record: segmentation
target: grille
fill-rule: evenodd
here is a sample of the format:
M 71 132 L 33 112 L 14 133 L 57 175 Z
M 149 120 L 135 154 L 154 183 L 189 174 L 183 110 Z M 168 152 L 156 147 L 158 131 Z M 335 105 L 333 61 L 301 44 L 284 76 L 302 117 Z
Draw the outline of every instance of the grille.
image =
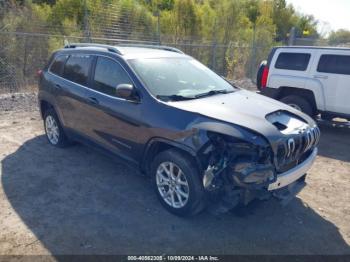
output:
M 306 157 L 314 147 L 318 144 L 320 137 L 320 131 L 318 127 L 314 127 L 306 130 L 300 131 L 299 134 L 292 135 L 290 136 L 278 146 L 277 151 L 277 171 L 280 173 L 284 172 L 294 167 L 301 162 L 305 160 Z

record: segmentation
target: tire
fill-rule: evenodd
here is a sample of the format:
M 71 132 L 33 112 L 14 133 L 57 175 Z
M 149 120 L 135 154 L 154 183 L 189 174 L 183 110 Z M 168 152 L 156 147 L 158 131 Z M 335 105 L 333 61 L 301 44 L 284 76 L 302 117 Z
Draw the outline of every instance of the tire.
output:
M 175 215 L 184 217 L 187 216 L 192 216 L 202 211 L 205 206 L 205 195 L 203 186 L 200 179 L 199 172 L 194 163 L 185 154 L 181 154 L 175 150 L 167 150 L 156 156 L 151 166 L 151 174 L 155 191 L 161 204 L 170 212 Z M 173 167 L 173 173 L 177 179 L 172 180 L 168 178 L 172 176 L 167 171 L 171 171 L 171 164 Z M 163 178 L 167 178 L 170 182 L 166 182 Z M 185 195 L 180 194 L 182 191 Z M 187 201 L 185 196 L 187 194 Z
M 332 121 L 334 117 L 328 114 L 323 114 L 325 113 L 321 114 L 321 119 L 327 121 Z
M 290 95 L 283 98 L 280 101 L 312 117 L 316 116 L 315 115 L 315 111 L 310 103 L 305 99 L 299 96 L 294 95 Z
M 56 113 L 54 109 L 50 108 L 44 112 L 44 126 L 46 137 L 47 138 L 49 143 L 54 146 L 57 147 L 62 148 L 66 147 L 70 145 L 70 142 L 65 133 L 61 125 Z

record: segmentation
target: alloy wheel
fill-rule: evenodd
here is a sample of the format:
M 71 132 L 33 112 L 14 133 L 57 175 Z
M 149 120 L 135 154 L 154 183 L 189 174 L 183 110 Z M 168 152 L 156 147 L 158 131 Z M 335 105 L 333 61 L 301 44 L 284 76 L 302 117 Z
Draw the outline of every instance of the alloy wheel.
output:
M 50 115 L 48 115 L 45 120 L 45 128 L 48 139 L 49 140 L 51 144 L 55 145 L 58 143 L 60 134 L 58 125 L 54 117 Z
M 188 201 L 189 197 L 189 187 L 188 182 L 184 173 L 175 163 L 171 162 L 163 162 L 158 166 L 156 174 L 156 181 L 158 190 L 163 200 L 170 206 L 174 208 L 181 208 L 185 206 Z

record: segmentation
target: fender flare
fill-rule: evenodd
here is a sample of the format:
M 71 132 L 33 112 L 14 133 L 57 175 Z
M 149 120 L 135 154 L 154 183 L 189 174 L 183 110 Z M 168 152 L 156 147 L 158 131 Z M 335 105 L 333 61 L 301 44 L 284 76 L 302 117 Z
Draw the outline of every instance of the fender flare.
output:
M 322 83 L 317 79 L 310 79 L 306 81 L 305 86 L 308 86 L 308 89 L 305 90 L 310 90 L 313 94 L 315 99 L 317 110 L 324 111 L 326 110 L 326 100 L 324 90 L 322 87 Z
M 164 144 L 170 147 L 171 148 L 177 149 L 185 152 L 192 156 L 198 166 L 199 170 L 202 170 L 202 165 L 199 159 L 195 150 L 189 146 L 185 144 L 171 140 L 164 138 L 158 137 L 154 137 L 149 140 L 144 148 L 141 159 L 141 163 L 140 164 L 141 170 L 146 172 L 149 171 L 150 162 L 150 156 L 154 156 L 152 150 L 155 144 L 160 143 Z
M 43 114 L 43 112 L 41 112 L 41 103 L 44 102 L 48 103 L 52 107 L 56 114 L 62 126 L 65 126 L 65 124 L 63 120 L 61 112 L 58 109 L 53 99 L 51 99 L 48 97 L 43 96 L 39 95 L 38 98 L 38 104 L 41 116 L 44 117 Z

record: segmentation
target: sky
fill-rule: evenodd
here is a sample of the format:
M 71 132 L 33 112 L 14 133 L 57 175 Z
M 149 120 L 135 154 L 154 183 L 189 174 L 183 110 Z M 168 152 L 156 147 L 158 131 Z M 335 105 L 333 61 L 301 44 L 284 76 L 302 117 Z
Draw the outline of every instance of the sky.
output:
M 310 14 L 314 16 L 319 22 L 318 31 L 322 34 L 327 34 L 332 30 L 345 29 L 350 30 L 350 0 L 285 0 L 289 3 L 292 3 L 296 10 L 302 13 L 306 14 Z

